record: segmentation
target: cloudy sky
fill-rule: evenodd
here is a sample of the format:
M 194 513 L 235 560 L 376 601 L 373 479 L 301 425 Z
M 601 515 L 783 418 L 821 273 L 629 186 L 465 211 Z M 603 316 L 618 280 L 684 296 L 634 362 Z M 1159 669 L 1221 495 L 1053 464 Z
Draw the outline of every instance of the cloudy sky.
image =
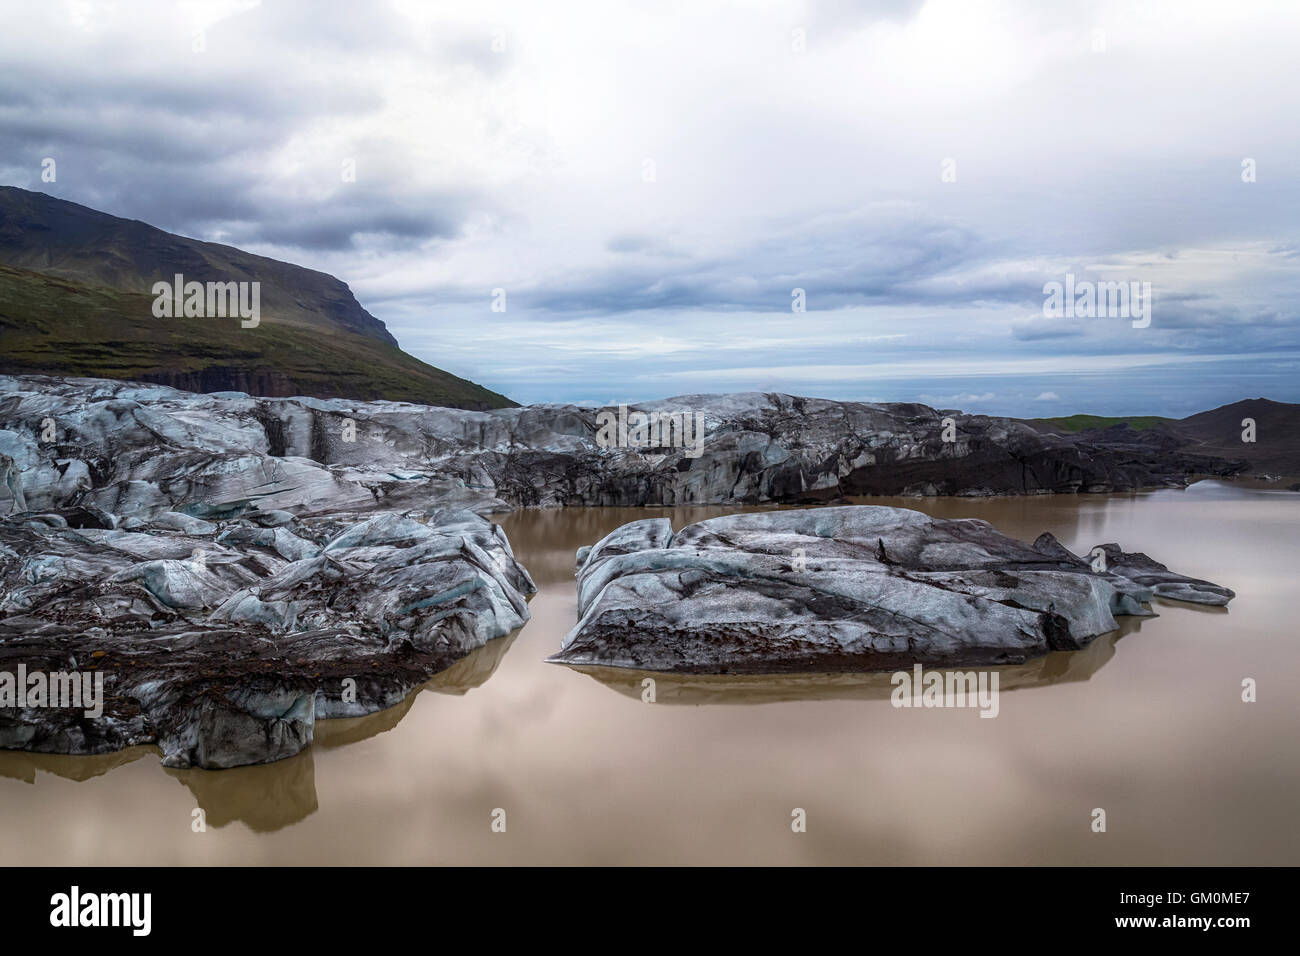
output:
M 604 402 L 751 389 L 864 400 L 913 400 L 991 414 L 1188 413 L 1248 396 L 1300 401 L 1300 10 L 1295 0 L 1016 3 L 957 0 L 418 2 L 8 2 L 0 10 L 0 182 L 39 190 L 187 235 L 219 241 L 337 274 L 414 355 L 523 401 Z M 1045 317 L 1043 286 L 1072 273 L 1080 280 L 1151 283 L 1151 325 L 1135 329 L 1130 319 Z M 41 182 L 43 158 L 56 159 L 57 181 Z M 792 312 L 793 290 L 804 289 L 806 312 Z

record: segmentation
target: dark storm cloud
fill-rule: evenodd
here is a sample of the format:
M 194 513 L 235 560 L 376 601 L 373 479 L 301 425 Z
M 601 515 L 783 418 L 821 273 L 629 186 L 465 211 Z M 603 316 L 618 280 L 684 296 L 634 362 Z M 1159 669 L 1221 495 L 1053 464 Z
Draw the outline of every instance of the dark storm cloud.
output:
M 975 267 L 1004 248 L 969 229 L 942 220 L 922 219 L 916 212 L 866 212 L 844 222 L 778 223 L 769 228 L 783 237 L 756 241 L 727 256 L 690 256 L 680 252 L 666 262 L 664 246 L 645 236 L 627 233 L 607 240 L 606 249 L 637 261 L 573 276 L 558 276 L 534 290 L 519 290 L 533 307 L 559 313 L 574 311 L 610 313 L 662 308 L 723 310 L 789 311 L 794 288 L 803 289 L 808 301 L 823 309 L 862 305 L 977 303 L 987 301 L 1024 303 L 1041 300 L 1042 279 L 963 276 L 959 270 Z
M 462 198 L 447 196 L 423 196 L 414 209 L 409 202 L 396 203 L 389 197 L 376 197 L 372 194 L 363 198 L 345 197 L 308 207 L 296 206 L 291 218 L 278 219 L 264 215 L 241 230 L 245 241 L 267 243 L 308 250 L 335 250 L 352 247 L 362 238 L 375 239 L 402 247 L 434 238 L 453 238 L 461 231 L 458 218 L 448 212 L 464 204 Z
M 197 237 L 216 227 L 229 234 L 227 241 L 268 243 L 315 250 L 350 249 L 361 233 L 407 245 L 457 235 L 471 206 L 472 192 L 418 191 L 397 180 L 394 188 L 365 188 L 339 182 L 341 157 L 330 157 L 306 174 L 333 191 L 318 199 L 279 194 L 261 173 L 271 166 L 270 155 L 283 135 L 270 126 L 254 128 L 247 119 L 232 124 L 171 124 L 166 118 L 137 118 L 131 130 L 101 116 L 87 124 L 70 117 L 66 130 L 48 116 L 36 124 L 1 124 L 6 134 L 0 144 L 0 166 L 21 172 L 8 178 L 16 185 L 43 191 L 128 218 L 140 219 L 170 231 Z M 58 179 L 53 185 L 40 181 L 41 160 L 48 155 L 57 161 Z M 236 135 L 240 132 L 266 134 L 261 137 Z
M 347 86 L 332 85 L 309 76 L 281 78 L 269 87 L 265 78 L 236 68 L 170 75 L 164 86 L 153 73 L 125 71 L 107 75 L 86 66 L 54 70 L 39 64 L 10 64 L 0 79 L 0 106 L 31 111 L 27 121 L 33 124 L 50 119 L 43 114 L 50 110 L 89 118 L 99 114 L 162 115 L 198 123 L 239 120 L 249 124 L 307 120 L 314 116 L 358 114 L 373 111 L 384 102 L 377 89 L 357 85 Z
M 68 34 L 62 59 L 33 55 L 10 58 L 0 79 L 0 170 L 6 183 L 34 189 L 193 237 L 220 231 L 223 241 L 268 244 L 319 251 L 351 249 L 362 236 L 373 245 L 400 248 L 458 235 L 475 191 L 419 187 L 396 141 L 364 141 L 307 166 L 296 175 L 292 190 L 276 177 L 275 157 L 305 130 L 354 122 L 377 113 L 387 102 L 377 84 L 345 69 L 350 58 L 414 53 L 419 45 L 388 5 L 347 4 L 324 10 L 312 3 L 275 3 L 236 13 L 205 28 L 205 54 L 190 50 L 192 22 L 180 16 L 171 27 L 171 42 L 143 60 L 122 55 L 130 43 L 128 24 L 116 24 L 82 39 Z M 434 39 L 438 61 L 498 70 L 508 58 L 478 53 L 488 49 L 488 38 L 450 27 Z M 343 182 L 339 169 L 344 158 L 387 178 L 383 189 Z M 41 162 L 49 156 L 59 165 L 56 183 L 41 181 Z
M 1060 318 L 1037 317 L 1012 323 L 1012 335 L 1017 341 L 1030 342 L 1077 338 L 1085 337 L 1085 328 L 1079 323 L 1069 323 Z

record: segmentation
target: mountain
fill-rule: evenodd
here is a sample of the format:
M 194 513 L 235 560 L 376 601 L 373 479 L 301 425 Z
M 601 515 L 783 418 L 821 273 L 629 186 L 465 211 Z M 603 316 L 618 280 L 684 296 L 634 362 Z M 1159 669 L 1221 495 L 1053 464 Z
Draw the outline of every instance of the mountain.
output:
M 145 381 L 200 392 L 236 390 L 269 397 L 297 396 L 384 399 L 478 410 L 514 406 L 508 398 L 406 355 L 386 327 L 359 304 L 346 284 L 331 275 L 225 246 L 174 235 L 139 221 L 123 219 L 47 195 L 11 187 L 0 187 L 0 372 L 99 377 Z M 155 317 L 153 286 L 160 281 L 171 284 L 178 273 L 187 281 L 260 283 L 260 320 L 256 327 L 243 328 L 239 318 Z
M 1112 448 L 1129 447 L 1133 453 L 1167 454 L 1171 452 L 1217 459 L 1243 461 L 1245 474 L 1269 474 L 1293 477 L 1300 476 L 1300 405 L 1259 398 L 1244 400 L 1179 419 L 1170 419 L 1154 416 L 1112 417 L 1077 415 L 1058 418 L 1024 420 L 1043 433 L 1074 436 L 1084 441 L 1104 444 Z M 1242 441 L 1245 419 L 1253 420 L 1255 427 L 1254 442 Z
M 1253 471 L 1289 476 L 1300 476 L 1300 404 L 1278 402 L 1263 398 L 1244 400 L 1184 418 L 1173 425 L 1173 429 L 1187 439 L 1186 450 L 1221 457 L 1238 457 L 1248 459 Z M 1255 422 L 1255 442 L 1242 442 L 1243 420 L 1250 418 Z

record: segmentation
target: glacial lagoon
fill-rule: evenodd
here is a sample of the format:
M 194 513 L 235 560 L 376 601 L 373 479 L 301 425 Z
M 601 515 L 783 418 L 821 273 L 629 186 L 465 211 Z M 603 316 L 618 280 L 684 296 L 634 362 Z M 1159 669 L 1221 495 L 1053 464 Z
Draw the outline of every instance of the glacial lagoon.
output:
M 744 509 L 728 506 L 669 509 L 579 508 L 519 511 L 495 516 L 539 587 L 526 626 L 465 658 L 397 706 L 365 718 L 318 722 L 314 746 L 283 762 L 218 771 L 164 769 L 154 747 L 89 758 L 0 752 L 0 860 L 9 865 L 434 863 L 686 864 L 1297 864 L 1300 838 L 1290 821 L 1300 797 L 1300 767 L 1288 758 L 1300 720 L 1300 631 L 1291 601 L 1300 554 L 1300 493 L 1205 480 L 1184 491 L 994 498 L 860 499 L 948 517 L 977 517 L 1024 541 L 1048 530 L 1076 553 L 1112 541 L 1238 593 L 1228 609 L 1154 601 L 1157 618 L 1133 619 L 1080 652 L 1060 652 L 999 671 L 1001 696 L 997 719 L 981 719 L 975 709 L 895 709 L 888 674 L 763 677 L 678 677 L 544 664 L 575 621 L 574 553 L 630 519 L 667 516 L 675 526 Z M 793 809 L 806 812 L 807 831 L 791 832 Z M 1095 808 L 1106 810 L 1107 832 L 1091 829 Z M 1242 701 L 1242 681 L 1256 681 L 1258 700 Z M 654 676 L 655 702 L 645 702 L 644 677 Z

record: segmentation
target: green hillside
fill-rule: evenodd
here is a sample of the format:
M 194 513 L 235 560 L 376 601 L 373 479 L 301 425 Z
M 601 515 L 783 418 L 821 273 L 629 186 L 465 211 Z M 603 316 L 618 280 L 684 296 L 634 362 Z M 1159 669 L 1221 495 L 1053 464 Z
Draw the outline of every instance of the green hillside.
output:
M 196 391 L 240 390 L 259 395 L 301 395 L 396 400 L 454 407 L 481 409 L 514 405 L 508 398 L 426 364 L 379 339 L 340 329 L 316 329 L 264 319 L 257 328 L 242 329 L 238 318 L 154 318 L 152 295 L 114 290 L 0 265 L 0 373 L 39 373 L 149 381 Z
M 171 234 L 139 221 L 121 218 L 37 192 L 0 186 L 0 373 L 39 373 L 141 380 L 202 392 L 237 390 L 264 396 L 298 395 L 393 400 L 475 409 L 514 406 L 508 398 L 406 355 L 383 323 L 363 308 L 345 283 L 328 274 L 221 245 Z M 153 313 L 153 285 L 160 280 L 171 284 L 178 273 L 187 281 L 259 283 L 260 324 L 247 330 L 231 318 L 156 318 Z
M 1109 428 L 1116 425 L 1125 424 L 1137 431 L 1144 431 L 1174 420 L 1157 416 L 1112 417 L 1082 414 L 1063 417 L 1026 419 L 1032 424 L 1045 426 L 1065 432 L 1072 433 L 1088 430 Z

